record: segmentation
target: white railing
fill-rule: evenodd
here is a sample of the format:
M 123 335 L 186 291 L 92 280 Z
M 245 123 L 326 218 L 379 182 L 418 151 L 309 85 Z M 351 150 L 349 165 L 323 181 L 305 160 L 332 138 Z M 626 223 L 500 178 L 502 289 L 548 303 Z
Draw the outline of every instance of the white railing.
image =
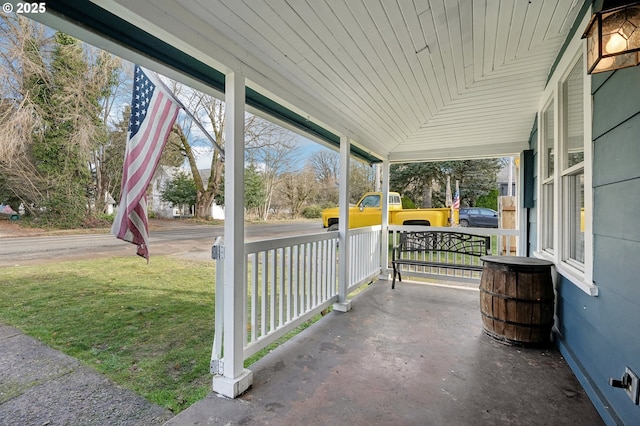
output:
M 350 266 L 347 292 L 351 291 L 364 283 L 369 282 L 381 273 L 381 226 L 370 227 L 351 229 L 349 232 Z
M 302 323 L 328 307 L 337 300 L 337 233 L 332 232 L 307 236 L 260 241 L 245 243 L 247 280 L 245 290 L 246 326 L 242 329 L 246 332 L 244 354 L 245 359 L 272 343 Z
M 451 231 L 463 233 L 487 236 L 491 236 L 491 242 L 490 253 L 493 255 L 518 255 L 517 251 L 519 230 L 515 229 L 479 228 L 463 227 L 441 227 L 419 226 L 404 226 L 392 225 L 388 227 L 391 233 L 390 238 L 390 246 L 389 251 L 399 240 L 399 235 L 401 232 L 414 231 Z M 413 276 L 445 280 L 478 283 L 481 276 L 480 272 L 431 267 L 402 266 L 401 271 Z M 457 258 L 454 256 L 448 257 L 450 262 L 455 263 L 468 263 L 468 259 Z M 443 257 L 437 259 L 438 262 L 447 263 L 447 257 Z M 481 266 L 482 262 L 477 259 L 472 260 Z
M 245 243 L 245 253 L 247 278 L 244 287 L 244 324 L 242 329 L 244 333 L 244 360 L 253 355 L 336 302 L 338 285 L 337 271 L 338 267 L 339 233 L 335 231 L 299 237 L 291 237 Z M 347 286 L 348 292 L 371 280 L 380 273 L 380 226 L 349 230 L 350 266 Z M 223 250 L 222 242 L 219 237 L 211 250 L 216 262 L 216 291 L 215 332 L 212 356 L 212 372 L 218 371 L 222 355 L 223 315 Z

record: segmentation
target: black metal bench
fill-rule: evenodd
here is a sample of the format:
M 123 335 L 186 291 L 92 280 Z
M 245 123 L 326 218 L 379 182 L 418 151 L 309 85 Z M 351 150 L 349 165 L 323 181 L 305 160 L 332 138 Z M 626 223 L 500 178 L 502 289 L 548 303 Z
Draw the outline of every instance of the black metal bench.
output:
M 482 271 L 483 266 L 478 258 L 490 254 L 490 236 L 477 235 L 451 231 L 413 231 L 401 233 L 399 244 L 394 247 L 392 257 L 393 274 L 392 289 L 395 288 L 396 277 L 402 282 L 400 265 L 407 265 L 453 269 L 457 270 Z

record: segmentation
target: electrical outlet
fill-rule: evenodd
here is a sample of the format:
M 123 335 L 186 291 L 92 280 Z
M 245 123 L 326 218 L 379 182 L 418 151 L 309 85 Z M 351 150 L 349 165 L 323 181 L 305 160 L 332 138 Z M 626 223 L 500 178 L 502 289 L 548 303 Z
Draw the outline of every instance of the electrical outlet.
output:
M 625 389 L 626 392 L 635 405 L 640 405 L 640 389 L 638 376 L 631 370 L 627 366 L 625 369 L 625 373 L 629 378 L 629 382 Z

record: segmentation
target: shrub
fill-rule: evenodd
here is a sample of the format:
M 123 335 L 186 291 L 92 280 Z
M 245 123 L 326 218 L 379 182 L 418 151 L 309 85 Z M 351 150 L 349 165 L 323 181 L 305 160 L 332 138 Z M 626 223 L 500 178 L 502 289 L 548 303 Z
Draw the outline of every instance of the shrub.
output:
M 110 214 L 104 213 L 99 213 L 97 216 L 100 221 L 108 222 L 112 224 L 115 218 L 115 213 Z
M 403 209 L 414 209 L 416 208 L 415 204 L 410 198 L 406 197 L 402 197 L 401 200 Z
M 499 193 L 497 189 L 492 189 L 488 194 L 480 196 L 478 198 L 476 201 L 475 207 L 484 207 L 496 210 L 498 209 L 498 197 Z
M 320 207 L 321 206 L 313 205 L 305 208 L 302 213 L 303 217 L 309 219 L 314 219 L 321 218 L 321 214 L 322 210 Z
M 109 228 L 113 221 L 113 217 L 109 217 L 109 215 L 98 215 L 98 217 L 90 217 L 92 216 L 85 217 L 80 225 L 81 228 L 89 229 L 102 228 Z

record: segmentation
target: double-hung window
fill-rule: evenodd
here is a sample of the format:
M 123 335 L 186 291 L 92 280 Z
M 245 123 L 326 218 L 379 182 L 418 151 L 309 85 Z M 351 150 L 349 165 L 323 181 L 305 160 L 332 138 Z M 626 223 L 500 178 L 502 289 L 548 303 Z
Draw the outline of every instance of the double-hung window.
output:
M 584 271 L 584 244 L 585 240 L 584 213 L 584 194 L 585 190 L 584 159 L 584 93 L 583 84 L 585 73 L 582 58 L 580 58 L 562 84 L 563 112 L 563 130 L 561 140 L 561 166 L 562 186 L 561 191 L 563 202 L 562 232 L 561 237 L 563 244 L 562 260 L 581 271 Z
M 554 170 L 555 158 L 554 154 L 555 144 L 555 126 L 554 128 L 555 117 L 554 98 L 551 98 L 542 113 L 542 208 L 542 249 L 552 254 L 554 249 L 555 213 Z
M 594 295 L 598 292 L 592 282 L 592 255 L 592 241 L 590 221 L 591 213 L 591 147 L 590 88 L 581 49 L 576 48 L 576 56 L 571 60 L 566 60 L 550 80 L 539 112 L 538 169 L 539 183 L 538 222 L 539 226 L 537 255 L 554 261 L 559 272 L 587 293 Z

